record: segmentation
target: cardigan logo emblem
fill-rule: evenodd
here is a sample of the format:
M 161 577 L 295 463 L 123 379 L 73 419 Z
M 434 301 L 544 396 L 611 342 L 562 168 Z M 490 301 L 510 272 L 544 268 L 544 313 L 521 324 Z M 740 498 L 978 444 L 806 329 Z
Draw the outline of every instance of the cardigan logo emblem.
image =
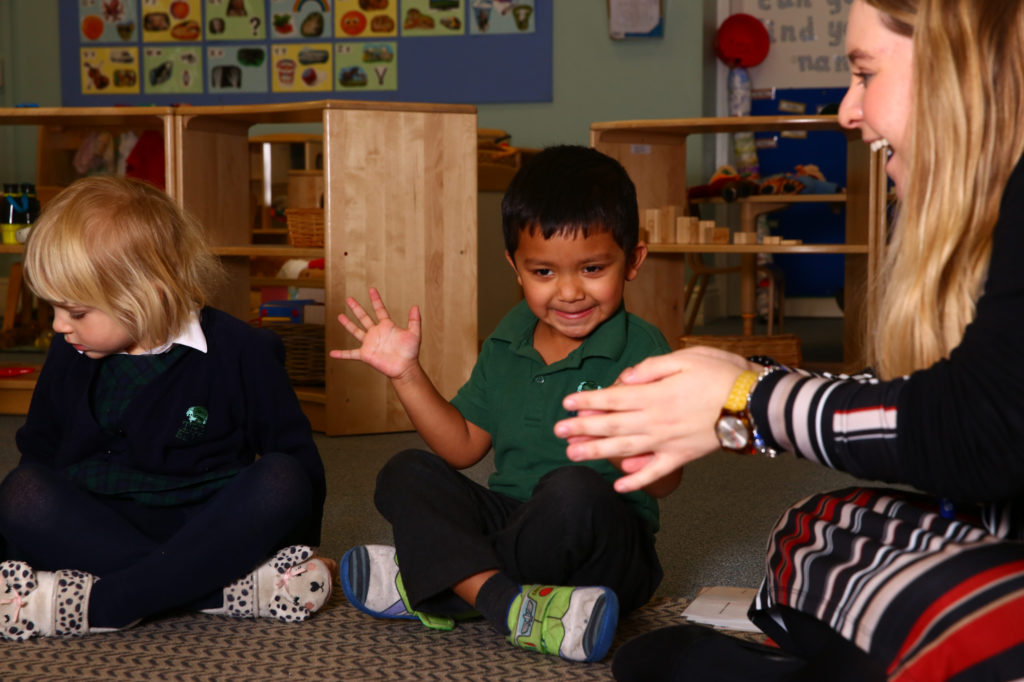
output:
M 177 438 L 184 441 L 189 441 L 194 440 L 202 436 L 205 432 L 206 426 L 209 416 L 208 410 L 202 406 L 191 406 L 186 410 L 184 419 L 176 434 Z

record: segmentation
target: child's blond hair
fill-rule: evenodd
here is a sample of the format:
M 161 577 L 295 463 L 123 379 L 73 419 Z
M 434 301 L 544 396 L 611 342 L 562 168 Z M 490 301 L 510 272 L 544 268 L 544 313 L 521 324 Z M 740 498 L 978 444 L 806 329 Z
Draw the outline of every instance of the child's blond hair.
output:
M 99 309 L 120 322 L 139 346 L 147 349 L 162 345 L 184 329 L 192 313 L 206 304 L 211 291 L 223 274 L 218 260 L 211 254 L 201 225 L 163 192 L 144 182 L 110 176 L 96 176 L 78 180 L 51 200 L 31 230 L 25 251 L 25 275 L 32 290 L 42 299 L 57 305 L 76 304 Z

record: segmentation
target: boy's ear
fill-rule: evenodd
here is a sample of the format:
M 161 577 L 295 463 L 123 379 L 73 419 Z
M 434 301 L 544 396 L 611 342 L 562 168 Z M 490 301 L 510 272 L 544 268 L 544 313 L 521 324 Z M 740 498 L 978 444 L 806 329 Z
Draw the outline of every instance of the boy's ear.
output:
M 648 248 L 645 242 L 639 241 L 632 254 L 628 257 L 626 266 L 625 281 L 632 281 L 638 274 L 640 268 L 648 253 Z
M 506 260 L 512 268 L 516 275 L 517 282 L 522 286 L 522 278 L 519 272 L 512 256 L 507 249 L 504 253 Z

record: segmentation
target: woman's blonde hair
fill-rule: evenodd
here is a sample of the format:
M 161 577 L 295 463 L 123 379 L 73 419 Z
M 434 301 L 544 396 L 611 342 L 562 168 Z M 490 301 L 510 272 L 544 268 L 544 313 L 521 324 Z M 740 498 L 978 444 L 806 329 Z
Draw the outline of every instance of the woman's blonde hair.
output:
M 25 255 L 25 274 L 30 287 L 40 298 L 55 304 L 77 304 L 99 309 L 119 321 L 141 348 L 152 348 L 162 345 L 184 329 L 192 313 L 204 305 L 222 273 L 218 259 L 210 253 L 202 227 L 163 192 L 144 182 L 110 176 L 95 176 L 76 181 L 50 201 L 29 234 Z
M 866 0 L 883 14 L 883 20 L 891 30 L 913 38 L 913 107 L 908 125 L 907 178 L 881 277 L 875 288 L 877 321 L 868 341 L 869 359 L 881 377 L 891 378 L 924 368 L 947 356 L 959 343 L 984 286 L 1003 189 L 1024 147 L 1024 0 Z

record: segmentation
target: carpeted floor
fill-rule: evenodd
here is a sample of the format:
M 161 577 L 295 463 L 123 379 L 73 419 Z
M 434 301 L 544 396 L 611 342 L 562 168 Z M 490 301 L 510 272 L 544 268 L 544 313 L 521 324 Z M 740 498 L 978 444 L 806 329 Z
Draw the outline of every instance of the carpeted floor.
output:
M 69 639 L 37 639 L 22 643 L 0 642 L 0 677 L 5 680 L 51 682 L 105 680 L 277 681 L 295 679 L 378 681 L 456 680 L 464 681 L 505 680 L 610 680 L 611 657 L 593 664 L 570 663 L 555 657 L 523 651 L 510 645 L 482 620 L 460 623 L 451 633 L 429 630 L 417 622 L 374 620 L 350 606 L 338 590 L 325 608 L 306 623 L 286 624 L 264 619 L 250 621 L 198 614 L 181 615 L 143 624 L 127 631 Z M 656 599 L 621 622 L 612 651 L 633 636 L 663 626 L 678 624 L 687 599 Z

